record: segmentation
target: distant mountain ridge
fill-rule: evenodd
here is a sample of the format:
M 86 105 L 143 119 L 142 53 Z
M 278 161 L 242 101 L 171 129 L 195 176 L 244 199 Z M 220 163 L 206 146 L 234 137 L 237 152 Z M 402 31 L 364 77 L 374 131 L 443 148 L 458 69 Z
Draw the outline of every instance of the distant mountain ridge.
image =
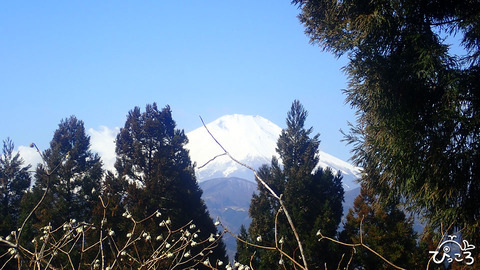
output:
M 276 152 L 276 144 L 282 128 L 267 119 L 260 116 L 234 114 L 223 116 L 205 125 L 219 142 L 236 158 L 240 161 L 256 169 L 264 164 L 270 164 L 272 156 L 278 156 Z M 214 178 L 237 177 L 249 180 L 254 182 L 254 177 L 252 172 L 231 160 L 225 156 L 219 157 L 212 161 L 209 160 L 216 156 L 223 153 L 223 151 L 210 136 L 203 126 L 186 134 L 190 142 L 185 146 L 190 152 L 191 160 L 197 163 L 197 168 L 205 164 L 209 161 L 207 165 L 200 169 L 196 169 L 196 175 L 199 182 Z M 325 168 L 330 167 L 334 172 L 341 171 L 345 190 L 350 190 L 360 186 L 355 180 L 360 176 L 360 168 L 356 167 L 349 163 L 322 151 L 318 151 L 320 160 L 318 166 Z
M 249 216 L 249 209 L 252 195 L 257 192 L 257 183 L 252 182 L 241 178 L 231 177 L 233 178 L 217 178 L 204 181 L 198 184 L 203 191 L 202 198 L 207 206 L 211 217 L 215 220 L 219 218 L 223 225 L 227 227 L 232 232 L 238 235 L 242 224 L 248 229 L 251 219 Z M 343 217 L 340 226 L 342 229 L 349 209 L 353 207 L 354 200 L 360 192 L 360 187 L 345 192 L 345 201 L 343 204 Z M 231 235 L 225 235 L 224 240 L 226 245 L 227 253 L 232 260 L 236 251 L 236 240 Z
M 211 218 L 215 220 L 219 218 L 223 225 L 238 236 L 242 223 L 247 229 L 251 221 L 248 213 L 252 196 L 256 192 L 257 184 L 247 180 L 239 178 L 215 178 L 198 183 L 203 191 L 202 199 L 204 200 L 208 208 Z M 226 245 L 228 257 L 233 260 L 236 250 L 236 239 L 229 235 L 225 235 L 223 239 Z

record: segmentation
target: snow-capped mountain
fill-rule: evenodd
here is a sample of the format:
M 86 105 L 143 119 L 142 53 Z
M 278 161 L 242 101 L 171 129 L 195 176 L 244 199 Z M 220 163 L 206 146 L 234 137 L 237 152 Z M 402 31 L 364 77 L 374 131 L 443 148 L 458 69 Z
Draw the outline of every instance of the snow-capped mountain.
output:
M 272 156 L 278 156 L 275 150 L 277 141 L 282 129 L 277 125 L 266 119 L 260 116 L 255 116 L 235 114 L 223 116 L 212 122 L 206 124 L 207 128 L 230 154 L 238 160 L 256 169 L 263 164 L 270 164 Z M 220 156 L 212 160 L 215 157 L 223 153 L 222 149 L 212 138 L 208 133 L 206 129 L 202 126 L 186 134 L 189 140 L 186 148 L 190 150 L 190 157 L 197 165 L 196 173 L 198 181 L 202 181 L 214 178 L 229 177 L 237 177 L 249 180 L 254 181 L 253 172 L 233 161 L 228 156 Z M 345 190 L 349 190 L 359 186 L 355 181 L 359 177 L 360 169 L 327 153 L 319 151 L 320 160 L 318 165 L 323 168 L 330 167 L 335 172 L 340 170 L 343 176 L 343 182 Z M 207 163 L 209 163 L 200 169 L 197 169 Z

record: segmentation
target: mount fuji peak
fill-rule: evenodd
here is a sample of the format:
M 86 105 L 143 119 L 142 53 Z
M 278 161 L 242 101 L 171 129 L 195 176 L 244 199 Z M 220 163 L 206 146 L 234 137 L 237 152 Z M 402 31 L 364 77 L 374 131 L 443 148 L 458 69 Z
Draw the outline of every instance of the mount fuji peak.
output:
M 236 159 L 256 169 L 265 164 L 270 164 L 273 156 L 277 157 L 276 148 L 277 141 L 282 130 L 279 126 L 260 116 L 235 114 L 233 115 L 225 115 L 206 125 L 209 130 L 220 144 Z M 237 177 L 249 180 L 254 182 L 254 173 L 225 156 L 220 156 L 214 159 L 213 158 L 223 153 L 222 149 L 212 138 L 205 128 L 202 126 L 186 134 L 190 142 L 185 146 L 190 152 L 190 157 L 197 165 L 195 172 L 198 180 L 201 182 L 209 179 L 227 177 Z M 342 160 L 319 150 L 319 156 L 320 160 L 318 166 L 325 168 L 329 167 L 335 172 L 340 171 L 343 176 L 343 182 L 345 190 L 349 190 L 360 186 L 354 181 L 359 177 L 360 169 Z M 200 169 L 197 168 L 207 163 L 209 163 Z

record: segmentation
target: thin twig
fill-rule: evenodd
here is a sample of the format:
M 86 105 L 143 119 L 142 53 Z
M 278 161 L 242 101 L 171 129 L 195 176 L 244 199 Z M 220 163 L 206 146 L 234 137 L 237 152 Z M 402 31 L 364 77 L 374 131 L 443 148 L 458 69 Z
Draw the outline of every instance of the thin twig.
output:
M 222 223 L 219 225 L 221 225 L 225 232 L 230 234 L 231 235 L 237 240 L 249 246 L 256 247 L 261 249 L 272 250 L 277 250 L 279 253 L 287 258 L 291 261 L 297 266 L 304 270 L 307 269 L 282 250 L 280 248 L 268 246 L 263 246 L 251 243 L 238 237 L 238 236 L 229 230 L 228 228 L 224 227 Z
M 338 270 L 340 269 L 340 266 L 343 260 L 345 253 L 343 253 L 341 258 L 338 264 L 337 269 Z
M 226 153 L 222 153 L 222 154 L 217 155 L 211 159 L 201 166 L 198 167 L 198 169 L 201 169 L 208 165 L 209 163 L 213 161 L 217 158 L 222 156 L 226 156 Z
M 254 257 L 256 253 L 256 251 L 254 251 L 250 259 L 249 265 L 250 263 L 250 268 L 253 270 L 254 268 L 252 262 Z
M 362 217 L 360 224 L 360 243 L 354 244 L 345 243 L 329 237 L 325 236 L 321 233 L 321 231 L 318 232 L 320 237 L 319 241 L 323 239 L 325 239 L 341 245 L 347 246 L 355 248 L 356 247 L 361 246 L 365 248 L 380 258 L 393 267 L 397 269 L 405 270 L 405 269 L 394 264 L 385 258 L 377 252 L 368 246 L 364 243 L 363 242 L 363 237 L 362 226 L 364 217 Z
M 354 254 L 356 251 L 355 247 L 353 247 L 352 250 L 352 255 L 351 255 L 346 267 L 346 270 L 348 270 L 349 267 L 353 259 Z

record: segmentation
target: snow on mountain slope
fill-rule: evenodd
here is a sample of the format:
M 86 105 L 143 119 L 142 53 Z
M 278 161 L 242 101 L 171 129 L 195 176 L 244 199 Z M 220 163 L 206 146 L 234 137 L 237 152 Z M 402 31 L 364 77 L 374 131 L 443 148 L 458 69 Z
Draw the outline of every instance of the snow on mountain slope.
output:
M 231 155 L 240 161 L 256 169 L 264 164 L 269 164 L 273 155 L 277 156 L 275 149 L 277 141 L 282 129 L 277 125 L 266 119 L 260 116 L 255 116 L 235 114 L 223 116 L 212 122 L 206 124 L 209 130 L 215 137 Z M 254 181 L 254 177 L 252 172 L 231 160 L 226 156 L 221 156 L 212 161 L 210 160 L 216 156 L 223 153 L 223 151 L 210 136 L 203 126 L 188 133 L 189 142 L 186 147 L 190 152 L 191 160 L 197 163 L 196 173 L 198 181 L 202 181 L 214 178 L 229 177 L 238 177 Z M 345 190 L 349 190 L 359 186 L 354 180 L 359 176 L 360 169 L 327 153 L 320 151 L 320 160 L 318 165 L 324 168 L 328 167 L 332 168 L 334 172 L 341 171 Z M 200 169 L 197 168 L 209 162 L 206 166 Z
M 277 138 L 282 129 L 266 119 L 259 116 L 248 116 L 235 114 L 233 115 L 227 115 L 207 124 L 208 129 L 215 137 L 230 153 L 235 158 L 256 168 L 262 164 L 269 163 L 275 150 Z M 203 127 L 201 127 L 187 134 L 189 141 L 187 147 L 190 151 L 190 156 L 193 161 L 197 163 L 197 167 L 201 166 L 217 155 L 224 152 Z M 200 181 L 208 179 L 234 176 L 246 179 L 253 180 L 253 173 L 242 167 L 225 156 L 216 159 L 203 168 L 196 171 L 197 177 Z

